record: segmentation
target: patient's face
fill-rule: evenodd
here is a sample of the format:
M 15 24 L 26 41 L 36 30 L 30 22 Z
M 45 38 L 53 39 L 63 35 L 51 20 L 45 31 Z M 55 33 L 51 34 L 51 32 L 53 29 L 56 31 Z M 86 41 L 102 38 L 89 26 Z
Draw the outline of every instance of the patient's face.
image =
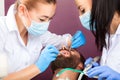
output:
M 86 12 L 91 10 L 92 6 L 92 0 L 75 0 L 75 2 L 79 11 L 80 15 L 80 16 L 84 14 Z
M 76 68 L 79 63 L 81 63 L 80 59 L 80 55 L 76 50 L 72 49 L 69 51 L 70 50 L 63 48 L 65 49 L 61 49 L 59 54 L 55 61 L 54 60 L 51 64 L 51 66 L 54 72 L 56 69 L 65 68 Z
M 60 50 L 60 55 L 59 53 L 58 57 L 62 56 L 66 58 L 74 56 L 77 58 L 78 57 L 79 59 L 80 55 L 75 49 L 70 49 L 70 50 L 66 48 L 64 48 Z

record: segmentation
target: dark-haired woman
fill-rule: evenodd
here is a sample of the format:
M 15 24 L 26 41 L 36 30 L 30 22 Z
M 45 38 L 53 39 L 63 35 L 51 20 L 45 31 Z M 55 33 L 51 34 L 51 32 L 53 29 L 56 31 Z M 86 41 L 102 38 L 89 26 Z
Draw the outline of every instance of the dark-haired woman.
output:
M 101 61 L 100 62 L 100 66 L 96 65 L 97 66 L 93 68 L 88 71 L 87 73 L 89 77 L 99 76 L 98 80 L 120 80 L 120 0 L 75 0 L 75 1 L 80 13 L 80 20 L 83 26 L 88 29 L 91 30 L 94 35 L 96 40 L 95 39 L 98 48 L 102 53 Z M 90 59 L 87 59 L 85 64 L 88 64 L 92 59 L 93 58 L 88 58 Z M 90 16 L 91 14 L 91 18 Z

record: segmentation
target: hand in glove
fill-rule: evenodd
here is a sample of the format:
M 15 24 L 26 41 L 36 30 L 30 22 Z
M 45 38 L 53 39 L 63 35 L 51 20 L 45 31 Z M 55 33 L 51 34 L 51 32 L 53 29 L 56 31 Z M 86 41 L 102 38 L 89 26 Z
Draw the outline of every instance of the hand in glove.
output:
M 35 63 L 37 67 L 38 67 L 41 72 L 44 72 L 48 67 L 51 62 L 56 59 L 57 56 L 59 52 L 54 46 L 50 45 L 47 46 L 43 49 L 39 58 L 37 62 Z
M 87 72 L 87 75 L 90 77 L 98 76 L 98 80 L 120 80 L 120 73 L 117 72 L 111 69 L 110 67 L 106 66 L 97 66 L 99 67 L 95 67 L 91 69 Z
M 77 31 L 73 36 L 72 39 L 72 43 L 71 48 L 77 48 L 85 44 L 86 42 L 85 36 L 84 35 L 81 31 Z
M 92 62 L 94 60 L 92 59 L 94 58 L 90 57 L 85 61 L 84 65 L 86 66 Z M 96 62 L 93 62 L 92 65 L 94 67 L 96 67 L 100 65 Z

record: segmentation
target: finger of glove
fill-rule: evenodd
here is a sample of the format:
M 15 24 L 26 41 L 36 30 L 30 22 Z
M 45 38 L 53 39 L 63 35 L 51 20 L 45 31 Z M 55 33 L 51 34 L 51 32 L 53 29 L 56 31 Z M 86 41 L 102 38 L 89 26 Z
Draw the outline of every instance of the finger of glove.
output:
M 100 69 L 103 67 L 95 67 L 93 68 L 89 70 L 88 69 L 87 75 L 90 77 L 98 76 L 100 74 L 104 72 L 104 69 Z
M 114 79 L 116 78 L 112 76 L 108 76 L 110 77 L 106 77 L 108 78 L 104 80 L 119 80 L 120 78 Z
M 58 55 L 53 54 L 55 55 L 49 56 L 51 57 L 47 59 L 50 61 L 50 62 L 55 60 L 57 56 Z
M 91 62 L 93 59 L 94 58 L 90 57 L 85 61 L 84 65 L 86 66 L 91 63 Z
M 82 38 L 79 37 L 75 39 L 72 41 L 72 44 L 74 44 L 78 42 L 83 41 Z
M 49 63 L 50 63 L 56 59 L 57 55 L 55 54 L 51 54 L 51 53 L 47 55 L 45 59 L 46 62 Z
M 52 58 L 55 58 L 56 60 L 57 54 L 53 53 L 51 53 L 48 55 Z
M 85 44 L 81 42 L 79 42 L 77 43 L 72 44 L 71 48 L 77 48 Z
M 55 47 L 52 45 L 48 45 L 44 48 L 47 49 L 51 49 Z
M 70 47 L 74 48 L 78 47 L 81 43 L 80 39 L 79 38 L 77 39 L 72 42 L 72 46 Z
M 83 34 L 82 33 L 81 31 L 77 31 L 73 36 L 72 41 L 73 41 L 81 35 L 79 34 Z
M 85 44 L 86 40 L 84 39 L 79 38 L 75 40 L 72 42 L 72 44 L 71 48 L 77 48 Z
M 47 49 L 49 53 L 56 54 L 60 53 L 59 52 L 57 48 L 52 45 L 49 45 L 45 48 Z
M 92 63 L 93 67 L 96 67 L 100 65 L 96 62 L 94 62 Z
M 72 48 L 75 49 L 73 48 L 78 48 L 80 46 L 77 44 L 75 44 L 70 47 Z
M 100 74 L 98 80 L 103 80 L 107 78 L 109 74 L 107 73 L 109 72 L 105 72 L 104 70 L 104 72 Z M 111 80 L 111 79 L 110 78 L 110 80 Z

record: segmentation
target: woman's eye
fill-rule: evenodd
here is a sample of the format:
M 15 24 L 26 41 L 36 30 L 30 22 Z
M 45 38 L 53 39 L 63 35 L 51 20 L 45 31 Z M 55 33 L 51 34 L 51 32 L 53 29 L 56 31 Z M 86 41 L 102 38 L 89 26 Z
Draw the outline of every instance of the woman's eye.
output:
M 85 13 L 85 9 L 82 9 L 80 10 L 83 15 Z
M 43 19 L 42 19 L 38 19 L 42 22 L 46 21 Z
M 79 9 L 81 14 L 84 14 L 85 12 L 85 8 L 84 8 L 80 6 Z

